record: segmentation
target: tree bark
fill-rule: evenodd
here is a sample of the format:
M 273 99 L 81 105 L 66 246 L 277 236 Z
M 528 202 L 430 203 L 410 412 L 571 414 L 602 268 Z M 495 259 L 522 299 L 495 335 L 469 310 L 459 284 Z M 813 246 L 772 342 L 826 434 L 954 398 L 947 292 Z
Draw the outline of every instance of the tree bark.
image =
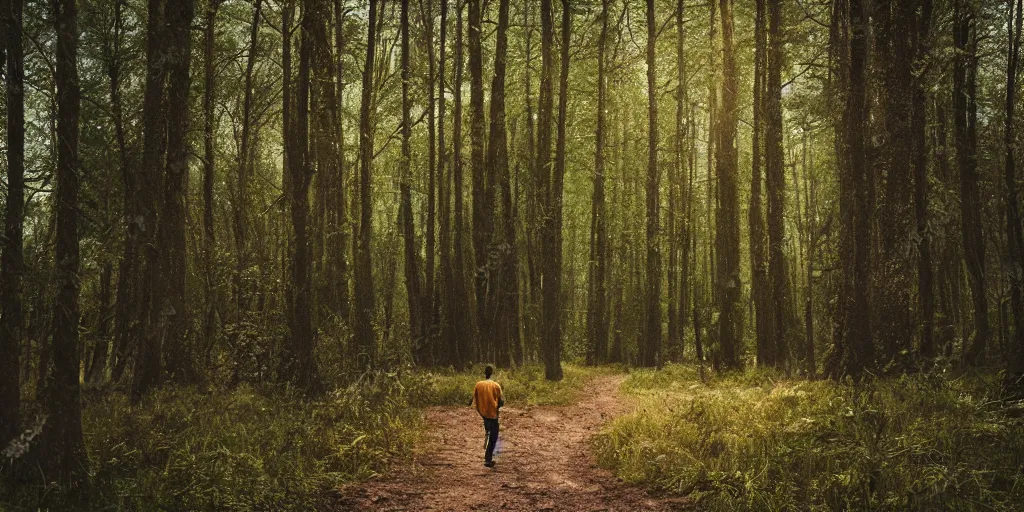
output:
M 660 231 L 660 174 L 658 166 L 658 116 L 656 70 L 655 59 L 656 24 L 654 10 L 654 0 L 647 0 L 646 7 L 647 46 L 646 50 L 648 97 L 648 152 L 646 194 L 646 315 L 645 341 L 641 351 L 639 363 L 643 366 L 661 366 L 661 287 L 662 279 L 659 241 Z
M 6 447 L 10 441 L 20 435 L 20 359 L 23 319 L 22 288 L 24 270 L 23 231 L 25 192 L 25 114 L 23 24 L 23 0 L 6 0 L 0 7 L 6 34 L 4 38 L 6 73 L 6 137 L 7 179 L 3 237 L 0 241 L 2 252 L 0 256 L 0 447 Z
M 588 308 L 588 325 L 590 364 L 601 364 L 607 360 L 608 350 L 609 325 L 608 321 L 607 282 L 608 231 L 605 198 L 605 164 L 607 89 L 607 53 L 609 5 L 611 0 L 601 0 L 601 29 L 598 45 L 597 123 L 596 128 L 594 182 L 592 202 L 591 239 L 592 249 L 589 268 L 590 286 Z
M 1014 332 L 1009 369 L 1012 379 L 1017 380 L 1018 387 L 1024 372 L 1024 300 L 1022 296 L 1024 285 L 1024 237 L 1021 230 L 1021 216 L 1016 184 L 1015 121 L 1017 82 L 1020 59 L 1021 40 L 1024 27 L 1024 0 L 1016 0 L 1016 10 L 1014 6 L 1014 0 L 1008 0 L 1007 26 L 1008 30 L 1007 62 L 1006 105 L 1004 133 L 1005 161 L 1004 168 L 1006 211 L 1006 229 L 1010 269 L 1011 305 L 1014 317 Z
M 739 260 L 738 192 L 737 188 L 738 156 L 735 144 L 738 120 L 737 112 L 738 83 L 733 42 L 733 0 L 719 0 L 723 46 L 722 57 L 722 97 L 716 145 L 716 168 L 718 184 L 718 200 L 716 212 L 716 224 L 717 282 L 719 318 L 719 340 L 722 364 L 727 368 L 738 368 L 742 365 L 739 357 L 740 311 L 738 304 L 742 287 Z
M 367 46 L 361 88 L 360 127 L 360 141 L 359 146 L 360 158 L 359 193 L 360 216 L 355 253 L 355 327 L 354 332 L 358 355 L 357 359 L 359 368 L 371 368 L 376 360 L 376 339 L 373 327 L 373 317 L 375 309 L 375 301 L 372 270 L 371 248 L 373 227 L 372 222 L 372 162 L 374 154 L 371 117 L 378 9 L 378 2 L 383 3 L 384 0 L 369 0 L 369 16 L 367 34 Z
M 791 317 L 788 273 L 784 250 L 785 242 L 785 168 L 783 144 L 783 124 L 781 98 L 782 89 L 781 72 L 783 64 L 782 45 L 780 26 L 782 21 L 781 0 L 768 0 L 768 40 L 765 89 L 766 125 L 765 136 L 768 255 L 768 283 L 771 296 L 769 300 L 773 317 L 768 321 L 771 328 L 770 335 L 773 340 L 773 362 L 777 367 L 788 368 L 788 351 L 787 337 L 788 323 Z
M 923 358 L 929 359 L 935 356 L 934 323 L 935 314 L 931 243 L 931 232 L 928 228 L 928 213 L 929 207 L 927 135 L 927 96 L 928 84 L 924 75 L 914 77 L 913 106 L 912 104 L 914 193 L 916 238 L 918 246 L 918 295 L 921 312 L 921 328 L 919 352 Z M 932 0 L 918 0 L 922 11 L 917 14 L 917 25 L 914 37 L 915 68 L 922 69 L 928 56 L 928 41 L 931 23 L 932 7 Z
M 751 192 L 748 214 L 751 279 L 751 293 L 754 306 L 755 342 L 758 365 L 773 365 L 776 359 L 775 340 L 772 336 L 771 322 L 774 317 L 772 310 L 774 305 L 769 298 L 771 291 L 768 284 L 767 261 L 767 242 L 765 222 L 762 206 L 762 165 L 765 153 L 764 138 L 765 132 L 764 107 L 767 91 L 765 84 L 765 74 L 767 48 L 765 0 L 757 0 L 756 5 L 755 36 L 755 64 L 753 102 L 753 134 Z
M 77 66 L 78 28 L 75 0 L 58 0 L 54 3 L 53 22 L 56 33 L 57 155 L 55 201 L 56 221 L 55 274 L 56 295 L 53 307 L 53 367 L 48 377 L 45 407 L 49 419 L 42 432 L 40 446 L 43 452 L 40 471 L 50 483 L 55 481 L 73 501 L 86 501 L 88 494 L 88 460 L 82 435 L 78 348 L 80 260 L 78 220 L 78 199 L 80 187 L 80 174 L 78 146 L 79 132 L 80 93 Z
M 977 363 L 985 351 L 990 333 L 987 292 L 985 273 L 985 242 L 982 223 L 977 160 L 977 52 L 976 15 L 968 0 L 957 0 L 954 4 L 954 43 L 955 47 L 953 101 L 956 150 L 960 176 L 960 191 L 962 244 L 971 290 L 974 319 L 974 332 L 969 345 L 965 344 L 964 361 L 969 364 Z
M 400 28 L 401 32 L 402 123 L 401 127 L 402 137 L 400 177 L 400 200 L 398 228 L 402 234 L 404 243 L 404 268 L 409 320 L 410 335 L 414 347 L 422 343 L 424 315 L 423 292 L 420 279 L 419 262 L 420 247 L 416 239 L 411 197 L 411 148 L 410 144 L 411 134 L 409 92 L 410 71 L 409 66 L 409 0 L 401 0 Z

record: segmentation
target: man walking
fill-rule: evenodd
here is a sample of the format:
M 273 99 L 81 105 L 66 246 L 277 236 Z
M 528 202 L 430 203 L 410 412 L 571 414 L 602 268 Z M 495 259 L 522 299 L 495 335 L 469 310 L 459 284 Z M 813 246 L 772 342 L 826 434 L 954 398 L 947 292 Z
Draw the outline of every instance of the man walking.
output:
M 483 419 L 485 431 L 485 467 L 494 467 L 493 456 L 494 448 L 498 438 L 499 430 L 498 413 L 504 402 L 500 385 L 491 379 L 493 368 L 488 365 L 485 369 L 485 379 L 476 383 L 473 394 L 471 405 L 475 404 L 477 410 Z

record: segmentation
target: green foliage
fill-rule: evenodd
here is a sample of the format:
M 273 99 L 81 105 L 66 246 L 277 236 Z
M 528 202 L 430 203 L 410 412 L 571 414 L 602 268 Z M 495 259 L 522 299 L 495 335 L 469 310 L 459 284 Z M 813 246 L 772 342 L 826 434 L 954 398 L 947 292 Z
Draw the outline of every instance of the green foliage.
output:
M 493 377 L 502 387 L 507 404 L 518 407 L 540 405 L 564 405 L 570 403 L 592 377 L 614 373 L 617 369 L 611 366 L 595 367 L 588 367 L 569 364 L 563 366 L 564 374 L 563 380 L 556 382 L 544 380 L 544 366 L 534 364 L 511 370 L 497 370 Z M 484 378 L 484 365 L 480 364 L 464 372 L 417 372 L 412 380 L 414 388 L 410 390 L 410 400 L 413 405 L 424 406 L 449 405 L 466 405 L 471 398 L 472 389 L 476 382 Z
M 343 483 L 369 478 L 387 469 L 388 462 L 408 456 L 422 426 L 419 412 L 409 407 L 404 385 L 393 375 L 369 375 L 357 384 L 311 402 L 292 390 L 276 388 L 258 389 L 244 385 L 233 390 L 206 394 L 193 388 L 171 387 L 161 389 L 133 408 L 123 394 L 107 394 L 88 401 L 83 416 L 83 426 L 92 472 L 91 508 L 115 510 L 304 510 L 324 508 L 332 498 L 331 491 Z M 11 506 L 13 510 L 37 508 L 43 491 L 25 487 Z
M 720 377 L 705 385 L 695 379 L 693 367 L 670 366 L 663 372 L 639 371 L 622 385 L 640 398 L 637 412 L 617 419 L 594 441 L 601 464 L 614 469 L 623 479 L 695 497 L 702 508 L 717 510 L 839 510 L 843 509 L 908 510 L 1010 509 L 1024 501 L 1024 423 L 1020 418 L 1023 404 L 1003 401 L 997 377 L 987 375 L 952 378 L 942 374 L 920 374 L 878 380 L 858 386 L 845 383 L 794 381 L 772 372 L 758 371 Z

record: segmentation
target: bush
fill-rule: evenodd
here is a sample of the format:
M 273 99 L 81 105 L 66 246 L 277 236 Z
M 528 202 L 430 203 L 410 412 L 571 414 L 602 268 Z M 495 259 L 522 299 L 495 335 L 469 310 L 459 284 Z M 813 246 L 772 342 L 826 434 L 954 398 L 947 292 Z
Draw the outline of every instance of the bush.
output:
M 702 508 L 716 510 L 752 509 L 767 510 L 847 509 L 916 510 L 1011 509 L 1024 501 L 1024 423 L 1019 419 L 1020 403 L 1004 402 L 996 376 L 966 376 L 955 379 L 936 374 L 920 374 L 878 380 L 857 386 L 826 381 L 791 381 L 776 373 L 761 371 L 723 376 L 705 385 L 693 379 L 693 368 L 670 366 L 663 372 L 637 371 L 623 386 L 641 398 L 637 412 L 617 419 L 595 440 L 599 461 L 619 474 L 623 479 L 694 497 Z
M 420 412 L 409 407 L 405 388 L 394 375 L 374 374 L 350 387 L 317 400 L 308 400 L 291 390 L 277 387 L 255 388 L 244 385 L 232 390 L 205 394 L 191 387 L 167 387 L 157 391 L 133 408 L 122 393 L 108 393 L 87 399 L 83 414 L 83 427 L 92 476 L 90 508 L 112 510 L 301 510 L 324 508 L 332 499 L 331 491 L 346 482 L 368 478 L 387 469 L 388 460 L 407 458 L 421 428 Z M 44 489 L 24 487 L 10 504 L 12 509 L 33 509 L 45 502 Z

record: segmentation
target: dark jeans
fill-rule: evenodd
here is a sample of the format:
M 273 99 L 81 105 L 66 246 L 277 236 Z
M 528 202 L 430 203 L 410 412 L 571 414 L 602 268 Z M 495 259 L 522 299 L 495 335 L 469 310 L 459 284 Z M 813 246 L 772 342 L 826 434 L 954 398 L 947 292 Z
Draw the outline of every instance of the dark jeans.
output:
M 499 423 L 497 418 L 494 419 L 484 418 L 485 438 L 485 462 L 492 462 L 495 445 L 498 439 L 499 431 Z

